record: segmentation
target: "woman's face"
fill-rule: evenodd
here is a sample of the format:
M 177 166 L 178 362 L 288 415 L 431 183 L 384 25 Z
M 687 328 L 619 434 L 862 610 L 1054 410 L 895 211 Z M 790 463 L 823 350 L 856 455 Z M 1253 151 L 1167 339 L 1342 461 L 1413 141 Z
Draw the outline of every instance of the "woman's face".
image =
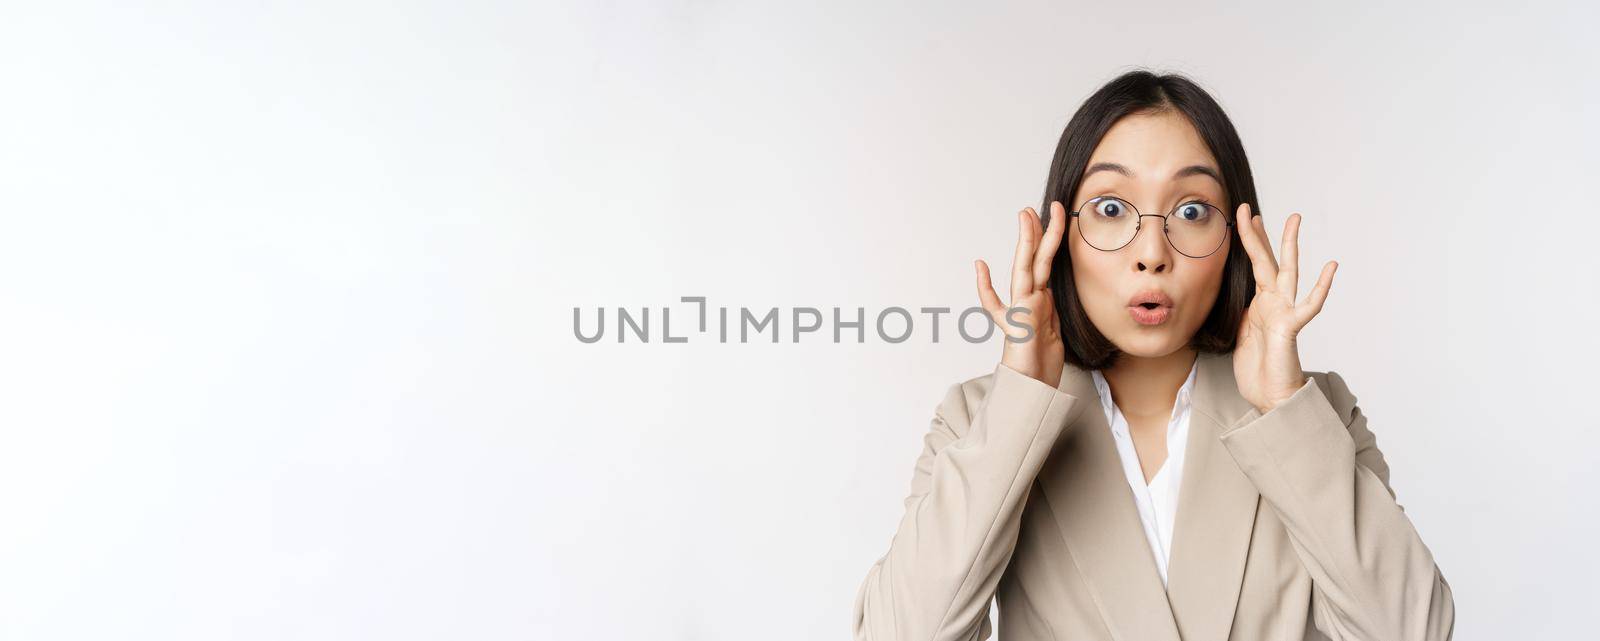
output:
M 1175 250 L 1162 232 L 1161 218 L 1141 217 L 1142 226 L 1129 244 L 1115 251 L 1103 251 L 1087 244 L 1075 217 L 1066 233 L 1076 290 L 1092 324 L 1118 348 L 1133 357 L 1160 357 L 1185 347 L 1209 314 L 1219 292 L 1231 241 L 1204 258 L 1193 258 Z M 1195 129 L 1183 114 L 1171 110 L 1159 113 L 1127 115 L 1112 126 L 1093 153 L 1072 203 L 1062 203 L 1071 211 L 1097 196 L 1113 196 L 1134 206 L 1140 215 L 1169 214 L 1180 204 L 1200 200 L 1212 205 L 1231 220 L 1232 204 L 1225 201 L 1220 168 Z M 1156 291 L 1170 300 L 1170 309 L 1149 311 L 1133 303 L 1139 295 Z

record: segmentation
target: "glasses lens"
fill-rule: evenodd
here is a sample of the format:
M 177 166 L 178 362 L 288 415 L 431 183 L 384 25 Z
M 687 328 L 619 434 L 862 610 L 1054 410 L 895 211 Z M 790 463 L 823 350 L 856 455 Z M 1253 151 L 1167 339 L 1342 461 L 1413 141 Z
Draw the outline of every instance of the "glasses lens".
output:
M 1138 212 L 1126 202 L 1110 197 L 1100 197 L 1089 200 L 1078 209 L 1081 233 L 1088 244 L 1098 249 L 1109 251 L 1118 249 L 1127 244 L 1136 234 L 1139 217 Z
M 1189 202 L 1179 205 L 1167 219 L 1167 235 L 1174 247 L 1180 252 L 1192 257 L 1204 257 L 1218 250 L 1226 239 L 1227 221 L 1222 211 L 1214 206 L 1201 202 Z

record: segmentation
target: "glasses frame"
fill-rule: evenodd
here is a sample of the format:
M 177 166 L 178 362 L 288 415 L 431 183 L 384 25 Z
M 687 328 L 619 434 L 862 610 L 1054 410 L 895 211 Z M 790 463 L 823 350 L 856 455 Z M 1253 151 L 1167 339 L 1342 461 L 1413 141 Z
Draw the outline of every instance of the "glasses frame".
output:
M 1113 196 L 1098 196 L 1081 203 L 1076 209 L 1067 215 L 1071 218 L 1081 218 L 1081 210 L 1104 200 L 1113 200 L 1126 205 L 1136 213 L 1135 232 L 1124 244 L 1113 249 L 1103 249 L 1096 246 L 1083 235 L 1083 226 L 1081 220 L 1078 226 L 1080 237 L 1091 247 L 1099 251 L 1114 252 L 1125 248 L 1135 240 L 1142 229 L 1142 217 L 1162 217 L 1162 236 L 1175 251 L 1190 258 L 1204 258 L 1214 254 L 1228 243 L 1228 239 L 1232 236 L 1235 223 L 1222 208 L 1200 200 L 1188 200 L 1176 205 L 1172 211 L 1166 214 L 1141 214 L 1136 206 L 1124 199 Z M 1208 253 L 1197 256 L 1184 252 L 1173 243 L 1169 233 L 1168 219 L 1179 208 L 1191 203 L 1199 203 L 1217 210 L 1222 214 L 1225 222 L 1225 232 L 1220 243 Z

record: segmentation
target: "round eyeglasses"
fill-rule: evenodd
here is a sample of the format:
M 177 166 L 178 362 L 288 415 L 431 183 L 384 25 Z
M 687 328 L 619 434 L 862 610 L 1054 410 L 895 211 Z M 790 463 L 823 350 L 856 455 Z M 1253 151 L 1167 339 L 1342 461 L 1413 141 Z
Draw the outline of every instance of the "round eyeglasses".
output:
M 1179 204 L 1169 215 L 1142 214 L 1131 204 L 1116 197 L 1102 196 L 1087 200 L 1068 216 L 1078 218 L 1080 235 L 1090 246 L 1103 251 L 1116 251 L 1130 244 L 1142 227 L 1142 217 L 1150 216 L 1163 218 L 1162 230 L 1170 245 L 1180 253 L 1193 258 L 1203 258 L 1217 251 L 1227 240 L 1234 223 L 1217 207 L 1201 201 L 1189 201 Z

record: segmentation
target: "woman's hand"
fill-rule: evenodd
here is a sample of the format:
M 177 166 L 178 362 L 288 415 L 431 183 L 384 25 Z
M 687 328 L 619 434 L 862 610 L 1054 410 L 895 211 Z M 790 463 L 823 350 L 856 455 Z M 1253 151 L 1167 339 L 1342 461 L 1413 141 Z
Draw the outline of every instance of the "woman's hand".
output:
M 983 307 L 1006 336 L 1001 363 L 1050 386 L 1058 386 L 1064 363 L 1064 346 L 1055 314 L 1055 299 L 1049 286 L 1051 269 L 1056 252 L 1060 246 L 1068 220 L 1063 205 L 1052 201 L 1049 228 L 1042 230 L 1038 214 L 1030 207 L 1019 212 L 1019 238 L 1015 252 L 1011 280 L 1011 302 L 1009 308 L 1001 302 L 992 285 L 987 264 L 981 260 L 976 261 L 978 294 Z
M 1273 257 L 1262 217 L 1252 215 L 1249 204 L 1241 204 L 1236 211 L 1236 220 L 1248 221 L 1237 225 L 1244 246 L 1250 259 L 1257 286 L 1255 295 L 1241 323 L 1233 358 L 1236 379 L 1241 395 L 1264 414 L 1302 387 L 1308 378 L 1301 368 L 1297 350 L 1297 334 L 1321 311 L 1338 264 L 1331 260 L 1324 266 L 1315 287 L 1301 303 L 1295 304 L 1298 275 L 1298 234 L 1301 218 L 1299 213 L 1292 214 L 1285 224 L 1281 244 L 1283 259 L 1281 264 Z

